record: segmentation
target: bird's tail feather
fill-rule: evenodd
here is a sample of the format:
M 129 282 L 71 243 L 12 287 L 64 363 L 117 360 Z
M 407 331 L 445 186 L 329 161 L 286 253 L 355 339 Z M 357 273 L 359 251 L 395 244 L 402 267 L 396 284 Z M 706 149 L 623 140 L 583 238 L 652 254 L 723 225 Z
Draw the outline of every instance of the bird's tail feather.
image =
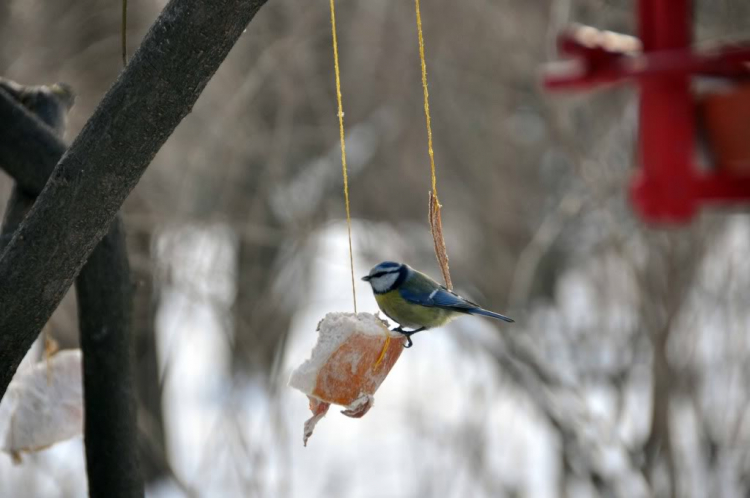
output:
M 476 315 L 480 315 L 489 317 L 505 321 L 511 323 L 515 321 L 508 317 L 501 314 L 490 311 L 480 308 L 476 308 L 468 311 L 469 314 Z

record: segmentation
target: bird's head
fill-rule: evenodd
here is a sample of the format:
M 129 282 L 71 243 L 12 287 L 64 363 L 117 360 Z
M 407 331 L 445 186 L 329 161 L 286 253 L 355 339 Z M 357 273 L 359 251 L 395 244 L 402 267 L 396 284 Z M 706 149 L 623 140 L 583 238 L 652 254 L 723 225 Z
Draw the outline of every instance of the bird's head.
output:
M 369 282 L 373 290 L 376 294 L 380 294 L 388 292 L 397 288 L 401 285 L 408 275 L 409 269 L 407 265 L 395 262 L 386 261 L 379 264 L 372 268 L 368 275 L 362 278 L 362 280 Z

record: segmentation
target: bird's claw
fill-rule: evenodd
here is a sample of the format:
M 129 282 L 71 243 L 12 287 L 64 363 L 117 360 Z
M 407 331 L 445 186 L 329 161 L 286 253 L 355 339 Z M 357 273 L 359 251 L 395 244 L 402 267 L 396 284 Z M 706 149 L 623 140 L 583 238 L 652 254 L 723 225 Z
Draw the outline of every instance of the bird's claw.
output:
M 412 333 L 403 330 L 401 325 L 391 330 L 394 332 L 397 332 L 404 335 L 407 339 L 407 343 L 405 345 L 404 343 L 404 348 L 410 348 L 413 346 L 413 342 L 410 337 Z
M 407 343 L 402 347 L 409 349 L 407 348 L 411 348 L 413 346 L 413 342 L 411 338 L 412 333 L 407 333 L 409 334 L 405 334 L 407 341 Z
M 399 326 L 391 330 L 400 333 L 405 336 L 407 340 L 407 344 L 404 344 L 404 348 L 410 348 L 413 346 L 413 342 L 411 338 L 412 335 L 418 332 L 425 330 L 425 327 L 422 327 L 415 330 L 409 331 L 404 331 L 402 327 L 403 326 Z

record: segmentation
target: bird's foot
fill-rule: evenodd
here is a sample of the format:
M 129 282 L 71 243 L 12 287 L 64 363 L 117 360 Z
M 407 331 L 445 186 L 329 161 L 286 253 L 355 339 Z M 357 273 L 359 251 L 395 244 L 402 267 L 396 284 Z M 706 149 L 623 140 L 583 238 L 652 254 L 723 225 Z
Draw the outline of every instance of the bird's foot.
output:
M 391 331 L 397 332 L 406 336 L 407 340 L 407 344 L 404 345 L 405 348 L 409 348 L 412 347 L 413 343 L 410 337 L 411 333 L 403 330 L 402 326 L 399 326 L 391 330 Z
M 410 348 L 413 346 L 413 342 L 411 338 L 411 335 L 415 332 L 402 332 L 402 334 L 404 334 L 406 336 L 407 342 L 408 343 L 404 344 L 404 348 Z
M 402 334 L 406 337 L 407 341 L 403 348 L 410 348 L 413 346 L 413 342 L 411 338 L 412 335 L 418 332 L 425 330 L 425 326 L 411 331 L 404 331 L 401 326 L 400 326 L 392 330 L 398 332 Z

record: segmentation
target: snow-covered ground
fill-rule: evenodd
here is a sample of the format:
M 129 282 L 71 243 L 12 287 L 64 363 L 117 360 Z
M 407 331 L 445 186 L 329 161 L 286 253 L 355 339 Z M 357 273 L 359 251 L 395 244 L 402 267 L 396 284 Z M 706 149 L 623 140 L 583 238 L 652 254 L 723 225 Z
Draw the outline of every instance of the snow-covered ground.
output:
M 146 492 L 151 498 L 256 496 L 437 497 L 496 496 L 512 490 L 523 496 L 546 497 L 559 496 L 560 440 L 528 397 L 497 366 L 490 354 L 466 339 L 471 336 L 491 344 L 498 336 L 493 322 L 469 316 L 440 329 L 416 335 L 414 348 L 404 353 L 376 395 L 375 407 L 362 419 L 349 419 L 333 408 L 319 424 L 306 449 L 302 444 L 302 424 L 309 416 L 307 397 L 285 385 L 291 371 L 307 357 L 316 340 L 316 325 L 327 312 L 352 310 L 346 230 L 340 223 L 319 234 L 311 291 L 305 305 L 295 311 L 287 352 L 278 370 L 278 392 L 271 396 L 264 387 L 230 374 L 232 328 L 226 317 L 234 299 L 236 240 L 227 227 L 191 228 L 165 235 L 156 252 L 162 263 L 171 262 L 171 288 L 165 289 L 157 324 L 158 348 L 164 382 L 164 411 L 168 450 L 178 484 L 168 481 L 157 483 Z M 603 272 L 624 273 L 616 261 L 601 261 L 569 270 L 560 278 L 555 303 L 530 310 L 523 323 L 513 324 L 507 332 L 522 334 L 542 330 L 549 338 L 540 354 L 565 381 L 577 383 L 576 367 L 623 362 L 617 341 L 572 358 L 562 343 L 564 333 L 601 327 L 631 329 L 635 303 L 628 298 L 627 281 L 618 282 L 620 294 L 612 300 L 598 294 L 589 277 Z M 650 373 L 645 365 L 642 374 L 630 378 L 624 416 L 614 421 L 615 401 L 612 390 L 600 385 L 578 386 L 590 425 L 580 430 L 602 444 L 600 464 L 613 475 L 621 474 L 636 484 L 626 495 L 638 497 L 643 485 L 623 472 L 627 465 L 617 445 L 642 438 L 648 429 Z M 9 496 L 61 497 L 85 495 L 83 447 L 80 437 L 25 458 L 23 466 L 12 465 L 10 457 L 0 456 L 0 489 Z M 744 268 L 748 245 L 748 224 L 737 221 L 717 241 L 716 255 L 705 264 L 700 292 L 726 297 L 747 287 L 743 271 L 727 273 L 727 268 Z M 714 365 L 731 353 L 741 354 L 710 312 L 700 315 L 684 332 L 697 364 Z M 689 410 L 675 405 L 675 429 L 684 435 L 676 443 L 685 456 L 687 469 L 699 448 L 691 435 L 697 431 Z M 731 413 L 732 379 L 717 369 L 713 381 L 728 386 L 712 395 Z M 367 284 L 356 279 L 359 310 L 373 312 L 378 309 Z M 596 496 L 592 488 L 568 483 L 571 496 Z M 375 262 L 355 257 L 356 276 L 364 275 Z M 707 488 L 697 465 L 693 476 L 695 496 Z M 746 313 L 746 305 L 730 299 L 725 306 L 734 314 Z M 714 306 L 701 293 L 688 298 Z M 740 464 L 726 457 L 728 471 Z M 727 496 L 733 496 L 731 479 L 727 479 Z
M 305 395 L 283 386 L 277 399 L 270 401 L 263 388 L 229 378 L 229 340 L 211 306 L 197 306 L 177 291 L 166 300 L 159 324 L 161 357 L 170 367 L 165 393 L 165 414 L 173 466 L 183 483 L 203 496 L 245 496 L 249 491 L 264 496 L 340 496 L 355 497 L 440 495 L 445 496 L 494 496 L 496 483 L 478 482 L 477 475 L 498 468 L 498 482 L 518 478 L 518 487 L 534 496 L 554 496 L 554 479 L 548 479 L 556 470 L 545 431 L 511 387 L 502 388 L 490 359 L 478 352 L 456 347 L 454 326 L 415 336 L 415 347 L 404 354 L 377 393 L 375 407 L 362 419 L 348 419 L 333 409 L 319 425 L 307 448 L 302 445 L 302 423 L 310 416 Z M 329 311 L 352 311 L 346 231 L 340 224 L 322 234 L 312 280 L 316 286 L 305 306 L 295 312 L 287 354 L 279 374 L 281 383 L 308 355 L 316 340 L 315 328 L 322 317 Z M 481 442 L 486 453 L 479 469 L 471 454 L 457 450 L 471 448 L 473 442 L 460 440 L 465 425 L 481 424 L 490 439 Z M 368 284 L 357 280 L 358 307 L 362 312 L 378 310 Z M 481 318 L 466 318 L 476 333 L 492 334 L 496 331 Z M 153 497 L 183 496 L 178 488 L 166 486 L 150 490 Z M 374 262 L 356 258 L 356 275 L 365 275 Z M 222 243 L 219 237 L 203 240 L 205 255 L 222 252 L 208 245 Z M 429 482 L 436 487 L 431 490 L 423 488 Z M 194 262 L 189 271 L 199 273 Z M 242 448 L 238 438 L 252 448 Z

